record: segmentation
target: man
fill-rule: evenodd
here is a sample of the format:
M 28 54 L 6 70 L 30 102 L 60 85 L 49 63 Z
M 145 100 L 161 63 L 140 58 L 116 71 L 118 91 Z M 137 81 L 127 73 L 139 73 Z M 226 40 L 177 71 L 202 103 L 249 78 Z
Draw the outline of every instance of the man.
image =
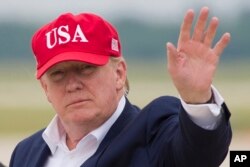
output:
M 231 139 L 231 130 L 229 120 L 230 114 L 220 94 L 212 85 L 212 81 L 220 56 L 230 39 L 229 32 L 223 35 L 213 48 L 211 47 L 219 21 L 216 17 L 212 18 L 206 31 L 205 27 L 208 16 L 208 8 L 204 6 L 201 10 L 193 35 L 190 33 L 194 16 L 194 10 L 188 10 L 181 27 L 177 48 L 172 43 L 167 43 L 168 67 L 169 72 L 182 100 L 168 96 L 157 98 L 141 110 L 130 103 L 126 96 L 128 92 L 127 71 L 125 61 L 121 54 L 120 40 L 114 27 L 102 18 L 93 14 L 85 14 L 73 15 L 69 13 L 62 15 L 52 22 L 44 26 L 35 33 L 32 40 L 32 47 L 37 63 L 37 76 L 46 95 L 55 110 L 56 115 L 46 129 L 40 131 L 19 143 L 13 153 L 10 164 L 11 167 L 54 167 L 58 166 L 69 167 L 77 166 L 88 167 L 159 167 L 163 166 L 212 167 L 219 166 L 226 156 Z

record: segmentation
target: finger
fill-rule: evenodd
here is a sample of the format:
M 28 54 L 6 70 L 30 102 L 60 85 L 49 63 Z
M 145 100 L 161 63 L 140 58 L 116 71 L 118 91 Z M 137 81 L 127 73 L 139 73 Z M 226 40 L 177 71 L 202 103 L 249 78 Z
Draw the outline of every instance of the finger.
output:
M 176 64 L 177 58 L 177 49 L 176 48 L 172 43 L 168 42 L 166 45 L 167 50 L 167 54 L 168 66 L 171 64 Z
M 209 25 L 207 31 L 204 41 L 204 44 L 207 46 L 211 47 L 213 41 L 216 33 L 219 22 L 218 18 L 217 17 L 213 17 L 211 20 Z
M 191 9 L 189 9 L 184 17 L 183 23 L 182 23 L 179 36 L 178 43 L 178 49 L 181 45 L 181 43 L 188 41 L 190 38 L 190 34 L 192 26 L 192 24 L 194 16 L 194 11 Z
M 218 56 L 220 56 L 223 51 L 226 47 L 230 41 L 231 36 L 230 33 L 225 33 L 221 38 L 216 44 L 213 50 L 214 50 L 215 54 Z
M 202 41 L 203 42 L 207 34 L 207 31 L 205 31 L 202 36 L 201 42 Z
M 202 39 L 204 30 L 206 26 L 207 19 L 208 17 L 209 11 L 208 7 L 203 7 L 200 12 L 200 14 L 195 27 L 194 30 L 193 36 L 192 39 L 196 41 L 201 41 Z

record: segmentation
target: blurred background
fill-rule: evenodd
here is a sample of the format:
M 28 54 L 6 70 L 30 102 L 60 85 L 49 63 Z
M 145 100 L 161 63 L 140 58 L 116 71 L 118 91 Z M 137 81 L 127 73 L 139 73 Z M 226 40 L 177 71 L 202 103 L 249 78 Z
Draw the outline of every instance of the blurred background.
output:
M 183 17 L 187 9 L 191 8 L 195 10 L 197 16 L 201 7 L 207 5 L 210 9 L 210 17 L 215 16 L 219 17 L 220 21 L 216 41 L 225 32 L 231 32 L 232 40 L 222 56 L 213 84 L 219 89 L 232 113 L 231 122 L 233 129 L 233 140 L 229 150 L 250 150 L 250 69 L 249 62 L 250 24 L 249 20 L 250 14 L 250 1 L 240 0 L 235 1 L 233 0 L 178 0 L 174 1 L 166 0 L 139 0 L 135 1 L 129 0 L 107 0 L 103 1 L 91 0 L 78 1 L 44 0 L 40 1 L 26 0 L 21 1 L 17 0 L 6 1 L 2 0 L 0 3 L 0 162 L 8 165 L 11 154 L 16 144 L 22 139 L 36 131 L 46 126 L 54 115 L 54 112 L 47 100 L 38 82 L 35 78 L 35 62 L 30 47 L 30 41 L 33 34 L 39 27 L 54 19 L 60 14 L 66 12 L 71 12 L 76 14 L 82 12 L 92 12 L 102 16 L 115 25 L 119 32 L 122 44 L 122 52 L 128 64 L 128 70 L 131 89 L 129 96 L 131 102 L 142 107 L 158 96 L 167 95 L 179 96 L 174 87 L 166 70 L 166 63 L 165 44 L 169 41 L 176 43 L 178 38 L 179 28 Z M 229 166 L 227 157 L 222 166 Z

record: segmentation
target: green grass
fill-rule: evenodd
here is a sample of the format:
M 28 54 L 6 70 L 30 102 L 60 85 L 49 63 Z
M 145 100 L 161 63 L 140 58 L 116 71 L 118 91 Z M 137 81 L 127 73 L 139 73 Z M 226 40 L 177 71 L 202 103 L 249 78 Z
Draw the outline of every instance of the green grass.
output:
M 46 127 L 46 126 L 53 117 L 54 113 L 52 110 L 44 108 L 33 108 L 35 109 L 29 108 L 1 108 L 0 128 L 0 132 L 3 134 L 18 133 L 30 133 L 42 128 Z
M 240 109 L 239 107 L 236 112 L 232 112 L 231 119 L 231 123 L 233 130 L 238 130 L 236 131 L 245 130 L 249 130 L 250 128 L 250 115 L 249 108 L 244 108 Z

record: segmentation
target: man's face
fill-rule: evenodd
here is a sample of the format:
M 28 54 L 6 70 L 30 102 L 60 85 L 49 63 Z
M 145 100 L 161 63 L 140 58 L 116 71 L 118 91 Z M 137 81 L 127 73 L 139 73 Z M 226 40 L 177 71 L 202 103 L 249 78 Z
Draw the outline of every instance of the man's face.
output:
M 40 81 L 49 101 L 54 108 L 63 124 L 78 124 L 95 126 L 99 126 L 109 118 L 115 110 L 123 93 L 123 88 L 126 77 L 126 66 L 124 61 L 114 63 L 110 61 L 105 66 L 95 66 L 81 62 L 70 61 L 57 64 L 50 68 L 42 77 Z

